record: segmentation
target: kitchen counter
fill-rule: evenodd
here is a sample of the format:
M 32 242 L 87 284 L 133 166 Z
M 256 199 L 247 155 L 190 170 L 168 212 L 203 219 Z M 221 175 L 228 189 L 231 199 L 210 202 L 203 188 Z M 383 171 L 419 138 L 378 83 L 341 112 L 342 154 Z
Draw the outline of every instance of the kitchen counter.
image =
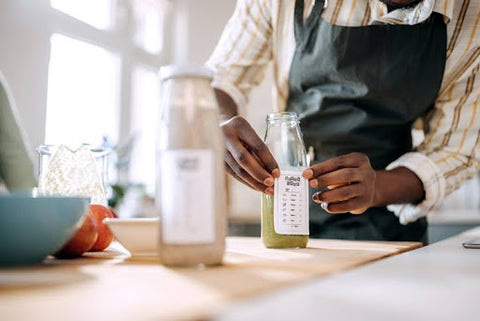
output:
M 263 294 L 272 295 L 284 288 L 311 282 L 321 277 L 356 268 L 361 265 L 414 249 L 421 245 L 414 242 L 370 242 L 331 240 L 310 240 L 307 249 L 266 249 L 259 238 L 231 237 L 227 239 L 227 249 L 223 265 L 217 267 L 183 268 L 168 268 L 161 265 L 156 257 L 133 258 L 116 242 L 106 252 L 89 253 L 80 259 L 68 260 L 46 259 L 43 263 L 32 267 L 0 269 L 0 321 L 42 320 L 181 320 L 202 320 L 212 317 L 235 303 Z
M 456 209 L 448 210 L 432 212 L 428 217 L 429 226 L 428 227 L 428 233 L 429 241 L 433 243 L 461 233 L 474 228 L 475 227 L 480 226 L 480 210 Z
M 475 321 L 480 320 L 479 298 L 480 288 L 480 249 L 464 249 L 462 243 L 480 237 L 480 228 L 476 228 L 437 243 L 404 254 L 389 258 L 342 273 L 318 280 L 305 285 L 293 287 L 247 301 L 230 309 L 217 317 L 216 321 L 253 320 L 293 320 L 364 321 L 449 320 Z

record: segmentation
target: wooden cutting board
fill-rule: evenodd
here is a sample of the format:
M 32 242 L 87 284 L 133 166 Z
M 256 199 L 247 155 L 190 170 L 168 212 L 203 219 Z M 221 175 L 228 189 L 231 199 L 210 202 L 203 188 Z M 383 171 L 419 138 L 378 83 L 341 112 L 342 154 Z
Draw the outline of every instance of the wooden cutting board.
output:
M 266 293 L 270 291 L 350 268 L 420 247 L 421 243 L 407 242 L 371 242 L 328 240 L 310 240 L 308 248 L 277 250 L 264 248 L 259 238 L 227 238 L 227 252 L 222 266 L 202 269 L 184 268 L 170 269 L 158 264 L 156 259 L 132 259 L 120 245 L 114 243 L 106 252 L 89 254 L 85 257 L 73 260 L 58 260 L 50 258 L 40 265 L 28 268 L 0 269 L 0 320 L 106 320 L 203 320 L 240 299 Z

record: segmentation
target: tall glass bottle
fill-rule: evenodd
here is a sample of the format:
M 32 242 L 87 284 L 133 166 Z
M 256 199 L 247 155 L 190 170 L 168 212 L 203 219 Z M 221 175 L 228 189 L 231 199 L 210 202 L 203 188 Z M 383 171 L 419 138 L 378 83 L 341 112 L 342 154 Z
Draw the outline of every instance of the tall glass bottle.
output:
M 275 179 L 274 196 L 262 194 L 262 223 L 261 230 L 263 243 L 269 248 L 305 248 L 308 242 L 309 226 L 308 199 L 308 181 L 302 177 L 302 172 L 308 166 L 306 152 L 299 124 L 299 119 L 296 113 L 284 112 L 286 113 L 274 113 L 267 116 L 267 127 L 265 137 L 265 142 L 279 165 L 281 173 L 280 178 Z
M 198 67 L 167 66 L 160 69 L 161 87 L 161 111 L 157 141 L 157 171 L 156 200 L 160 218 L 160 234 L 159 247 L 161 262 L 166 265 L 193 265 L 200 264 L 213 265 L 221 263 L 225 248 L 226 224 L 226 197 L 223 166 L 224 148 L 223 138 L 219 126 L 218 110 L 213 91 L 210 85 L 212 78 L 208 70 Z

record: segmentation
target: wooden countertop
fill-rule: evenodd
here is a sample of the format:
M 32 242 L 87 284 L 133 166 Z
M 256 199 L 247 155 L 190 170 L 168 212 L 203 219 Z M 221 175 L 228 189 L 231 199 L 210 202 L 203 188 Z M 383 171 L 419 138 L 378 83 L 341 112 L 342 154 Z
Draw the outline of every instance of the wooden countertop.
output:
M 84 257 L 73 260 L 57 260 L 49 257 L 42 264 L 32 267 L 9 269 L 0 269 L 0 320 L 105 320 L 195 320 L 204 319 L 243 299 L 340 271 L 420 247 L 421 243 L 407 242 L 371 242 L 328 240 L 310 240 L 308 249 L 288 249 L 276 250 L 264 248 L 259 238 L 235 238 L 227 238 L 227 252 L 222 266 L 201 269 L 187 268 L 172 269 L 159 265 L 156 258 L 134 259 L 118 244 L 112 244 L 108 251 L 88 254 Z

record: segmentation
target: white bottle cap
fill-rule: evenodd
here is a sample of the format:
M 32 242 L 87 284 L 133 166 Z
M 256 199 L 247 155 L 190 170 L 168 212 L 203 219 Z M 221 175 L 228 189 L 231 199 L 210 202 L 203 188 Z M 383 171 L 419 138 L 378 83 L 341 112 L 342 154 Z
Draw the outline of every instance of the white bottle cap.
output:
M 213 72 L 209 69 L 205 67 L 201 66 L 177 65 L 168 65 L 166 66 L 162 66 L 159 71 L 158 76 L 161 81 L 164 81 L 171 78 L 184 77 L 197 77 L 202 78 L 213 79 Z

